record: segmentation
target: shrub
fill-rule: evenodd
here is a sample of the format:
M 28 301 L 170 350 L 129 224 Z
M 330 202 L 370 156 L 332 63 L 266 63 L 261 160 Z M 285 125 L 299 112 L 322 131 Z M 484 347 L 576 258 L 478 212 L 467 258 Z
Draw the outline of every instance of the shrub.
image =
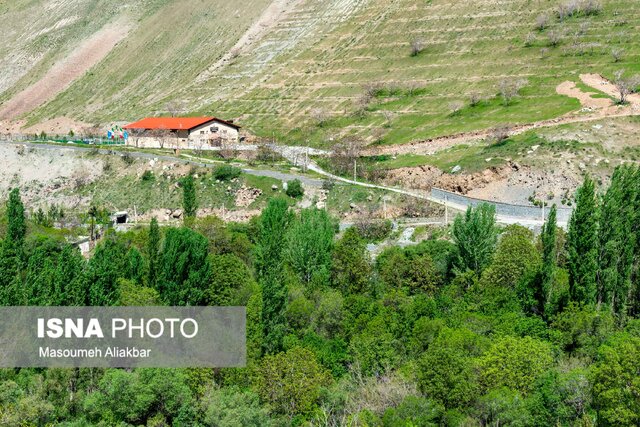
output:
M 335 185 L 335 181 L 331 179 L 324 179 L 322 183 L 322 189 L 325 190 L 329 191 L 333 189 Z
M 539 31 L 543 31 L 548 25 L 548 20 L 549 22 L 548 16 L 545 14 L 540 14 L 536 19 L 535 29 Z
M 614 48 L 613 50 L 612 48 L 611 54 L 613 59 L 616 63 L 621 61 L 621 60 L 624 55 L 624 49 L 620 48 Z
M 300 180 L 298 179 L 293 179 L 295 180 L 288 181 L 287 184 L 286 194 L 290 197 L 294 198 L 298 198 L 303 196 L 304 194 L 304 189 Z
M 418 38 L 419 39 L 413 39 L 410 44 L 411 48 L 411 56 L 414 57 L 419 55 L 424 49 L 424 42 L 422 39 Z
M 145 170 L 141 177 L 141 180 L 144 182 L 149 182 L 154 180 L 155 178 L 154 174 L 153 173 L 151 170 Z
M 236 167 L 229 165 L 225 164 L 215 168 L 213 174 L 215 178 L 221 181 L 228 181 L 239 177 L 242 172 L 242 170 Z
M 135 159 L 128 153 L 124 153 L 121 157 L 123 161 L 127 166 L 131 166 L 135 161 Z
M 382 221 L 373 221 L 361 220 L 356 223 L 355 226 L 360 236 L 367 241 L 371 242 L 375 242 L 380 241 L 384 239 L 389 236 L 392 230 L 393 226 L 392 222 L 390 220 Z

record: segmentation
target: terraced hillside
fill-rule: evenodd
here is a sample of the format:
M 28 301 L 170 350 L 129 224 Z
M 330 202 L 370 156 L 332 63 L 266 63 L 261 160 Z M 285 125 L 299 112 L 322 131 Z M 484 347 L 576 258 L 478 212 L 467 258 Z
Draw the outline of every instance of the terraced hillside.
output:
M 557 86 L 566 81 L 579 82 L 580 73 L 600 73 L 610 78 L 620 69 L 630 74 L 640 71 L 640 7 L 632 0 L 573 1 L 561 0 L 320 0 L 254 0 L 236 7 L 220 0 L 185 1 L 173 0 L 117 9 L 134 23 L 126 38 L 102 61 L 47 104 L 26 115 L 31 122 L 66 114 L 88 122 L 132 119 L 142 115 L 167 113 L 167 102 L 178 101 L 186 111 L 236 118 L 257 135 L 274 136 L 286 142 L 325 145 L 349 135 L 356 135 L 371 143 L 394 144 L 508 124 L 522 124 L 553 118 L 581 108 L 577 99 L 556 93 Z M 44 73 L 45 66 L 37 66 L 1 96 L 4 101 Z M 561 5 L 578 4 L 573 14 L 565 8 L 562 19 L 557 13 Z M 518 92 L 518 96 L 506 102 L 499 92 Z M 168 28 L 159 34 L 157 27 Z
M 488 127 L 503 123 L 516 124 L 548 119 L 579 108 L 576 100 L 556 93 L 556 86 L 566 80 L 578 80 L 578 73 L 598 72 L 610 75 L 617 69 L 638 67 L 638 39 L 636 30 L 640 21 L 640 8 L 627 1 L 607 1 L 598 15 L 572 17 L 561 21 L 554 14 L 559 1 L 443 1 L 371 1 L 358 10 L 351 19 L 337 26 L 328 34 L 315 38 L 308 49 L 301 49 L 284 60 L 258 87 L 236 99 L 221 103 L 232 114 L 250 114 L 247 118 L 256 130 L 266 133 L 278 122 L 278 129 L 293 130 L 290 135 L 320 141 L 345 133 L 357 133 L 374 142 L 396 143 Z M 497 95 L 501 84 L 517 84 L 522 81 L 521 96 L 506 107 Z M 534 28 L 540 15 L 547 15 L 548 27 L 541 31 Z M 626 51 L 618 63 L 614 62 L 612 54 L 613 49 Z M 475 93 L 482 99 L 476 107 L 470 107 L 470 97 Z M 411 43 L 422 44 L 422 50 L 411 57 Z M 228 71 L 240 73 L 246 62 L 240 61 Z M 295 28 L 301 23 L 292 18 L 288 25 Z M 558 46 L 551 46 L 551 39 L 556 37 Z

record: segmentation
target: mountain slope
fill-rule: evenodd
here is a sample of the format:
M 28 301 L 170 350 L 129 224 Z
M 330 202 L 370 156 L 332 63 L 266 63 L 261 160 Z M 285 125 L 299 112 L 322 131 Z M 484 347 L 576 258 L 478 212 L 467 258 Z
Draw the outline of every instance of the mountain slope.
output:
M 580 108 L 578 100 L 558 94 L 555 87 L 567 80 L 578 82 L 578 74 L 593 72 L 611 77 L 620 68 L 630 73 L 640 71 L 640 40 L 636 34 L 640 23 L 640 8 L 631 0 L 605 0 L 600 11 L 581 11 L 560 20 L 555 11 L 565 2 L 546 0 L 274 0 L 252 0 L 236 7 L 222 0 L 168 0 L 120 5 L 105 23 L 124 15 L 134 23 L 126 38 L 113 49 L 106 58 L 52 100 L 26 116 L 31 123 L 63 114 L 94 123 L 134 119 L 142 115 L 167 114 L 167 103 L 177 103 L 185 113 L 209 113 L 237 119 L 256 134 L 277 137 L 288 142 L 323 145 L 348 136 L 360 137 L 371 143 L 400 143 L 460 132 L 549 119 Z M 43 75 L 56 54 L 53 48 L 18 83 L 4 82 L 3 102 Z M 519 95 L 506 105 L 498 95 L 501 86 L 522 85 Z M 547 16 L 547 25 L 542 31 L 535 28 L 540 16 Z M 32 10 L 50 2 L 22 2 Z M 477 106 L 469 106 L 471 96 L 481 99 Z M 72 45 L 62 40 L 61 52 Z M 11 34 L 28 31 L 17 27 Z M 614 61 L 613 50 L 622 54 Z M 18 14 L 14 9 L 1 14 Z M 412 44 L 419 53 L 411 54 Z

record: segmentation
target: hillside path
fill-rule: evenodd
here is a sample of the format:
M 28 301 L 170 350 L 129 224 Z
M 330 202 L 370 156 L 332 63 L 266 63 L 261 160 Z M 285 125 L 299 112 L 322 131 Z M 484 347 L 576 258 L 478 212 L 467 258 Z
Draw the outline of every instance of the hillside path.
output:
M 516 135 L 533 129 L 557 126 L 565 124 L 587 122 L 614 117 L 622 117 L 640 115 L 640 93 L 633 94 L 628 97 L 628 105 L 623 106 L 617 105 L 610 99 L 604 98 L 595 98 L 579 89 L 574 82 L 566 81 L 557 86 L 556 91 L 560 94 L 578 99 L 583 107 L 577 112 L 572 112 L 560 117 L 531 123 L 512 126 L 509 130 L 509 135 Z M 365 148 L 361 154 L 368 156 L 386 154 L 390 155 L 413 154 L 428 155 L 461 144 L 473 144 L 490 137 L 493 131 L 489 129 L 461 133 L 411 142 L 406 144 L 371 147 Z M 587 85 L 613 98 L 619 97 L 614 84 L 599 74 L 581 74 L 579 79 Z

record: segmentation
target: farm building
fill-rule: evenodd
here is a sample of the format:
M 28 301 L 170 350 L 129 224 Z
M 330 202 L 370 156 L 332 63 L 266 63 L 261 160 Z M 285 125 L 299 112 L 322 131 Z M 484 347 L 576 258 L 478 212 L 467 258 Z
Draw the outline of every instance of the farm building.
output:
M 155 117 L 145 119 L 123 126 L 128 132 L 127 145 L 143 148 L 203 149 L 220 147 L 225 143 L 238 143 L 240 127 L 231 122 L 212 117 Z

